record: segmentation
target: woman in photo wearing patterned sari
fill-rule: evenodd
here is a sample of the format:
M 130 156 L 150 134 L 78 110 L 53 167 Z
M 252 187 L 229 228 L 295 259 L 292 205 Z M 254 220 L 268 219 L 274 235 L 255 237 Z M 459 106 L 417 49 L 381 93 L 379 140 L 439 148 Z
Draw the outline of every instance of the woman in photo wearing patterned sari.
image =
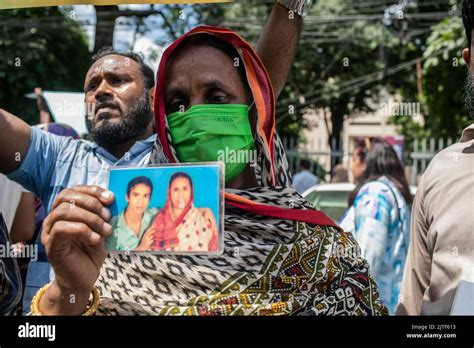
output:
M 194 192 L 192 179 L 189 175 L 183 172 L 177 172 L 170 177 L 166 203 L 164 207 L 157 215 L 149 231 L 146 232 L 142 242 L 145 246 L 145 250 L 152 251 L 216 251 L 218 246 L 217 241 L 218 241 L 216 221 L 211 209 L 207 208 L 196 208 L 194 205 Z

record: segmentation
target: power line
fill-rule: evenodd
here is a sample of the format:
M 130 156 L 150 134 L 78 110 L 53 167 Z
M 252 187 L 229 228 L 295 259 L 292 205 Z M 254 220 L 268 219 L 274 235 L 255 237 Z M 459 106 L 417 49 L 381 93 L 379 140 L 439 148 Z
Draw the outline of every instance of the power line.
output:
M 344 87 L 336 93 L 340 95 L 352 91 L 359 89 L 361 87 L 374 82 L 371 77 L 375 75 L 380 75 L 374 80 L 379 81 L 386 77 L 405 69 L 415 64 L 419 61 L 423 61 L 429 58 L 435 57 L 441 55 L 445 50 L 440 50 L 427 57 L 422 57 L 414 59 L 410 61 L 399 64 L 388 69 L 384 72 L 385 69 L 383 69 L 339 84 L 338 86 L 339 88 L 342 84 Z M 315 97 L 319 94 L 323 94 L 324 88 L 322 88 L 314 92 L 303 95 L 303 97 L 313 95 L 313 98 L 306 100 L 304 104 L 299 106 L 299 108 L 306 106 L 311 103 L 316 103 L 323 99 L 323 96 Z M 286 114 L 277 118 L 277 122 L 279 123 L 286 119 L 290 114 Z M 287 106 L 282 104 L 276 111 L 277 113 L 281 110 Z M 280 102 L 282 103 L 290 101 L 289 98 L 287 99 Z M 354 83 L 354 81 L 358 81 L 358 83 Z

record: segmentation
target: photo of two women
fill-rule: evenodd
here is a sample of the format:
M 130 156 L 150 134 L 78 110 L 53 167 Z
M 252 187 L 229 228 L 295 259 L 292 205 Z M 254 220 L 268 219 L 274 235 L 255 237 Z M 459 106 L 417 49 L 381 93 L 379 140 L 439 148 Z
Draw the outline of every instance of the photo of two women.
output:
M 147 251 L 162 252 L 216 252 L 219 246 L 218 227 L 213 209 L 206 207 L 197 207 L 195 201 L 195 188 L 192 176 L 184 171 L 176 171 L 170 175 L 165 191 L 157 192 L 157 185 L 153 183 L 153 175 L 137 175 L 136 170 L 131 169 L 127 175 L 133 178 L 128 181 L 125 194 L 117 193 L 116 197 L 126 207 L 117 210 L 111 221 L 113 233 L 106 241 L 106 250 L 111 251 L 128 251 L 143 252 Z M 112 178 L 114 171 L 111 171 L 111 177 L 110 186 L 123 185 L 123 180 L 114 183 Z M 164 203 L 156 206 L 156 199 Z M 152 203 L 152 196 L 158 196 Z M 218 204 L 218 194 L 214 203 Z M 118 169 L 117 173 L 124 172 Z

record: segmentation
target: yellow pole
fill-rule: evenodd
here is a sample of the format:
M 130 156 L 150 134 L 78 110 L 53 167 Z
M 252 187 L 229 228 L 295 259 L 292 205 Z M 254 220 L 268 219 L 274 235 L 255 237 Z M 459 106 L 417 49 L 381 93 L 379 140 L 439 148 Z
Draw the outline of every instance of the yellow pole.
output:
M 131 3 L 136 4 L 184 4 L 207 3 L 218 3 L 233 2 L 230 0 L 0 0 L 0 9 L 35 7 L 53 6 L 70 5 L 106 5 L 129 4 Z

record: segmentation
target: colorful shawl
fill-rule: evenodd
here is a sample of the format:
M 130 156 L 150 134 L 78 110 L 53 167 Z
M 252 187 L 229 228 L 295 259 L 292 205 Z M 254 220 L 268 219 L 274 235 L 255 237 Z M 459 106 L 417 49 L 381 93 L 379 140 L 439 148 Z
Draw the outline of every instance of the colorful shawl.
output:
M 129 254 L 108 255 L 97 284 L 102 294 L 99 312 L 103 314 L 213 315 L 383 315 L 388 312 L 380 302 L 376 285 L 369 273 L 367 262 L 360 257 L 360 249 L 351 234 L 345 233 L 321 212 L 317 211 L 291 188 L 286 157 L 280 140 L 274 131 L 275 119 L 275 102 L 269 77 L 263 65 L 251 47 L 241 38 L 230 30 L 210 27 L 198 27 L 173 43 L 164 53 L 159 67 L 155 98 L 155 117 L 158 139 L 151 157 L 151 164 L 178 162 L 166 121 L 163 95 L 167 61 L 175 49 L 186 37 L 203 33 L 217 36 L 235 47 L 243 60 L 248 81 L 257 107 L 258 119 L 256 146 L 258 153 L 256 172 L 260 187 L 246 190 L 226 190 L 226 200 L 223 255 L 213 256 Z

